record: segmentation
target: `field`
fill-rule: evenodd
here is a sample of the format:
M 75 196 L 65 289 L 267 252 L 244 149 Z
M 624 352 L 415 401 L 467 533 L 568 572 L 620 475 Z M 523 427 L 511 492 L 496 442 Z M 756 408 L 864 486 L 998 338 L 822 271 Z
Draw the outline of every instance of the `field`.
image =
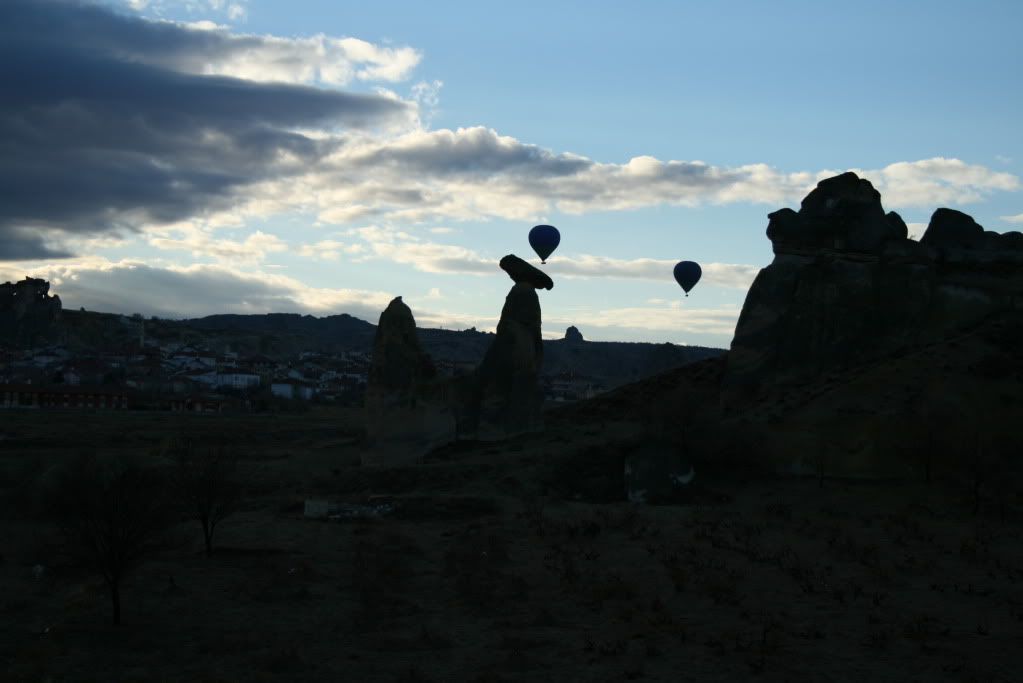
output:
M 701 471 L 688 504 L 640 507 L 614 499 L 616 426 L 552 419 L 547 432 L 498 444 L 463 444 L 438 453 L 424 464 L 395 468 L 361 467 L 358 412 L 321 409 L 299 414 L 223 416 L 6 412 L 0 415 L 0 539 L 0 681 L 210 681 L 718 681 L 1019 681 L 1015 652 L 1023 643 L 1023 549 L 1018 496 L 1003 505 L 984 500 L 977 511 L 967 489 L 946 482 L 781 479 L 737 471 Z M 134 454 L 157 466 L 160 443 L 181 431 L 204 439 L 227 438 L 239 449 L 248 486 L 243 508 L 217 531 L 215 555 L 207 559 L 196 522 L 178 525 L 173 542 L 126 580 L 122 625 L 114 627 L 102 579 L 65 560 L 59 536 L 40 510 L 41 493 L 62 461 L 82 450 Z M 303 517 L 305 498 L 366 502 L 372 495 L 394 503 L 394 513 L 375 519 L 324 522 Z M 596 480 L 606 473 L 604 495 L 562 495 L 583 462 L 596 463 Z

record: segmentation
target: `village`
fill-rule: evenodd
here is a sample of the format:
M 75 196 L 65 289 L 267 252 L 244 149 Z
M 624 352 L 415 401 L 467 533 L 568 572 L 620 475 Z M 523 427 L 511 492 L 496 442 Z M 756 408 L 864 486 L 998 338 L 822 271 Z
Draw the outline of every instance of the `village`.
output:
M 132 343 L 106 348 L 73 349 L 61 343 L 22 349 L 0 345 L 0 409 L 155 410 L 204 413 L 253 412 L 300 409 L 309 404 L 360 404 L 368 379 L 373 354 L 361 350 L 302 351 L 293 356 L 272 358 L 261 354 L 248 354 L 228 349 L 212 350 L 215 344 L 147 339 L 139 317 L 119 316 L 124 326 L 141 330 Z M 560 403 L 589 398 L 607 389 L 601 380 L 570 371 L 544 376 L 542 384 L 547 402 Z M 440 358 L 434 361 L 438 376 L 449 377 L 472 372 L 474 364 L 465 360 Z

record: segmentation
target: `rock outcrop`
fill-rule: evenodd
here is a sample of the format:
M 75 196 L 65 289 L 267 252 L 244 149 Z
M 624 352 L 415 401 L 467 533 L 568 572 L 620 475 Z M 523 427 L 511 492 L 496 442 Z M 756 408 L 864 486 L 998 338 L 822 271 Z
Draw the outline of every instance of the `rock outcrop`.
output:
M 541 409 L 543 397 L 538 376 L 544 359 L 541 332 L 541 313 L 538 296 L 533 286 L 525 282 L 519 282 L 513 286 L 506 298 L 494 340 L 477 371 L 474 403 L 475 413 L 468 429 L 484 440 L 504 438 L 515 434 L 542 430 Z
M 723 387 L 726 404 L 737 407 L 767 392 L 778 392 L 824 372 L 865 363 L 896 351 L 925 344 L 976 323 L 995 312 L 1023 307 L 1023 250 L 1019 233 L 988 233 L 965 214 L 948 209 L 936 210 L 920 243 L 907 238 L 906 225 L 896 213 L 884 213 L 879 194 L 868 181 L 847 173 L 824 180 L 804 199 L 798 212 L 786 208 L 770 214 L 767 232 L 775 254 L 773 262 L 759 273 L 748 293 L 733 338 Z
M 0 342 L 20 346 L 29 346 L 58 338 L 62 307 L 60 297 L 49 294 L 50 283 L 42 279 L 27 278 L 17 283 L 6 282 L 0 285 Z
M 540 307 L 536 289 L 551 289 L 554 283 L 545 274 L 511 254 L 500 261 L 501 266 L 516 282 L 507 296 L 493 341 L 474 373 L 447 379 L 437 378 L 431 358 L 421 349 L 412 312 L 398 296 L 381 315 L 376 335 L 365 403 L 367 426 L 367 449 L 363 461 L 368 464 L 398 464 L 418 461 L 429 450 L 458 439 L 498 440 L 522 433 L 543 429 L 541 410 L 543 395 L 538 379 L 543 357 Z
M 423 352 L 418 341 L 415 322 L 411 310 L 399 296 L 392 301 L 381 315 L 374 340 L 373 353 L 365 399 L 367 434 L 367 449 L 363 458 L 365 464 L 393 464 L 414 462 L 431 449 L 454 439 L 456 426 L 454 414 L 446 399 L 446 393 L 437 379 L 434 365 L 428 354 Z
M 584 340 L 583 336 L 579 330 L 574 326 L 571 326 L 567 328 L 564 338 L 565 342 L 571 345 L 575 345 L 582 344 Z

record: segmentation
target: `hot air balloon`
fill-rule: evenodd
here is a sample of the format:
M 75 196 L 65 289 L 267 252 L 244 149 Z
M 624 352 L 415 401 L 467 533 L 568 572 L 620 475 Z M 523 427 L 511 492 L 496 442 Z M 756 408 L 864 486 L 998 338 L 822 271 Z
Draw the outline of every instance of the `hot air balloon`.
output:
M 556 249 L 560 242 L 560 235 L 558 230 L 554 226 L 548 225 L 536 225 L 530 231 L 528 237 L 531 246 L 541 259 L 542 263 L 546 264 L 546 258 Z
M 690 261 L 681 261 L 674 266 L 674 278 L 686 293 L 687 298 L 689 292 L 696 284 L 699 280 L 702 274 L 702 269 L 697 263 Z

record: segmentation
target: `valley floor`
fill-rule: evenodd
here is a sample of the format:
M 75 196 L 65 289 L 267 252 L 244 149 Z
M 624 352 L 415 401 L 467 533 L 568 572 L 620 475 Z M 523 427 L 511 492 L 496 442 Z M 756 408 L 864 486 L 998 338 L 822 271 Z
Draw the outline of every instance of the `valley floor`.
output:
M 478 444 L 452 449 L 443 460 L 402 468 L 376 469 L 359 466 L 358 413 L 324 410 L 292 415 L 233 417 L 10 413 L 0 415 L 0 484 L 3 500 L 0 522 L 0 678 L 4 681 L 203 681 L 222 683 L 234 681 L 1005 681 L 1020 680 L 1016 664 L 1023 631 L 1023 549 L 1019 507 L 983 505 L 976 515 L 963 492 L 921 482 L 852 482 L 706 477 L 690 505 L 650 507 L 558 499 L 546 485 L 560 458 L 606 441 L 610 426 L 555 424 L 547 433 L 498 444 Z M 251 484 L 244 510 L 222 524 L 213 558 L 203 556 L 198 525 L 176 530 L 185 541 L 143 565 L 125 584 L 123 626 L 109 625 L 110 607 L 100 579 L 61 561 L 59 536 L 37 518 L 35 491 L 42 487 L 54 464 L 83 448 L 151 456 L 163 438 L 178 432 L 228 436 L 240 447 Z M 341 522 L 309 520 L 302 515 L 305 498 L 362 502 L 372 495 L 394 501 L 395 513 L 379 519 Z

